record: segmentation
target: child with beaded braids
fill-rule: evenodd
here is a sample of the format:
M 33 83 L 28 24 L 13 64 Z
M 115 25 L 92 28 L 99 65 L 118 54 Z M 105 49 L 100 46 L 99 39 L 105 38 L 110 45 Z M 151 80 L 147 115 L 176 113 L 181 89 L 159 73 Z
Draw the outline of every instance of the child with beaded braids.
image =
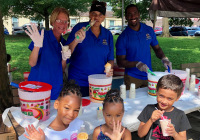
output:
M 93 136 L 93 140 L 131 140 L 131 134 L 129 130 L 125 128 L 121 125 L 121 121 L 124 114 L 124 105 L 123 100 L 120 96 L 120 94 L 119 90 L 109 90 L 107 94 L 103 103 L 103 115 L 105 120 L 105 124 L 99 126 L 94 129 Z
M 54 107 L 57 111 L 57 115 L 56 117 L 51 123 L 44 131 L 44 133 L 42 129 L 40 129 L 40 127 L 37 131 L 33 125 L 29 125 L 27 129 L 26 127 L 26 132 L 27 132 L 29 136 L 25 134 L 24 136 L 29 139 L 32 140 L 75 140 L 77 137 L 77 133 L 83 123 L 83 121 L 76 118 L 78 115 L 80 108 L 81 102 L 81 98 L 80 87 L 74 83 L 76 82 L 74 81 L 68 81 L 70 82 L 64 84 L 63 88 L 57 100 L 55 100 Z

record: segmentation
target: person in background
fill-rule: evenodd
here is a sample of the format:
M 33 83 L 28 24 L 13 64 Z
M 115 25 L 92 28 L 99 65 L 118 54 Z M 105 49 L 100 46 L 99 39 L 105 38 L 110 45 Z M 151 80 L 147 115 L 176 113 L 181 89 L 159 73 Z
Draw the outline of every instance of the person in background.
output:
M 28 31 L 25 32 L 31 37 L 32 41 L 30 45 L 29 44 L 29 49 L 32 51 L 29 57 L 29 63 L 31 67 L 30 76 L 29 74 L 28 81 L 35 81 L 44 82 L 49 84 L 52 85 L 51 96 L 51 100 L 56 100 L 62 88 L 63 82 L 63 73 L 65 69 L 66 65 L 66 61 L 71 55 L 71 51 L 69 50 L 66 52 L 61 52 L 62 50 L 60 43 L 65 44 L 66 40 L 62 37 L 62 33 L 66 31 L 69 25 L 69 14 L 67 10 L 63 8 L 58 7 L 53 10 L 50 17 L 50 23 L 53 27 L 53 29 L 48 31 L 46 31 L 42 30 L 40 35 L 35 24 L 31 24 L 31 29 L 29 26 L 27 27 Z
M 169 66 L 169 68 L 172 69 L 172 64 L 169 60 L 164 54 L 157 41 L 156 36 L 152 28 L 140 22 L 140 14 L 136 5 L 132 4 L 131 4 L 126 7 L 125 12 L 125 17 L 128 23 L 128 25 L 118 38 L 116 44 L 116 55 L 117 63 L 119 67 L 124 67 L 125 69 L 124 81 L 127 89 L 128 90 L 130 89 L 130 85 L 131 83 L 135 83 L 136 84 L 136 88 L 148 86 L 147 75 L 147 73 L 148 69 L 152 71 L 151 58 L 151 50 L 150 46 L 151 46 L 155 53 L 157 57 L 161 60 L 167 70 Z
M 110 90 L 106 95 L 105 99 L 103 102 L 103 115 L 105 120 L 105 124 L 99 126 L 94 129 L 93 136 L 93 140 L 130 140 L 132 139 L 130 131 L 121 125 L 121 123 L 124 113 L 124 104 L 123 100 L 120 96 L 120 94 L 119 90 Z
M 51 123 L 44 131 L 40 128 L 39 127 L 37 131 L 33 125 L 29 125 L 26 129 L 27 134 L 24 135 L 27 139 L 32 140 L 73 140 L 77 138 L 77 135 L 78 131 L 83 123 L 83 121 L 77 118 L 80 109 L 81 103 L 81 98 L 80 87 L 74 83 L 76 82 L 71 80 L 65 84 L 58 98 L 54 103 L 54 107 L 57 111 L 57 115 L 56 117 Z
M 8 73 L 9 81 L 12 82 L 12 72 L 16 70 L 17 68 L 18 67 L 11 68 L 11 64 L 9 63 L 11 59 L 11 55 L 9 54 L 7 54 L 7 69 Z
M 140 124 L 138 130 L 138 136 L 142 138 L 143 136 L 145 140 L 153 139 L 152 140 L 162 139 L 169 140 L 186 140 L 187 138 L 186 134 L 186 130 L 190 129 L 191 127 L 187 117 L 184 112 L 180 110 L 173 106 L 174 103 L 179 100 L 182 91 L 184 86 L 180 78 L 174 75 L 170 74 L 164 76 L 160 78 L 157 84 L 156 91 L 157 89 L 156 95 L 157 93 L 157 104 L 151 104 L 146 106 L 138 117 L 139 121 L 140 119 Z M 171 124 L 168 124 L 168 129 L 167 127 L 166 132 L 169 136 L 164 137 L 161 129 L 159 120 L 160 120 L 162 116 L 168 119 L 171 119 Z
M 104 21 L 106 12 L 106 4 L 105 2 L 93 1 L 89 14 L 89 16 L 90 20 L 89 22 L 78 23 L 78 24 L 73 27 L 72 31 L 69 36 L 66 44 L 68 44 L 71 50 L 72 54 L 70 61 L 68 75 L 68 79 L 75 79 L 81 88 L 81 92 L 83 96 L 83 97 L 88 96 L 89 96 L 89 89 L 88 76 L 92 74 L 101 74 L 105 73 L 104 70 L 104 66 L 107 62 L 111 64 L 113 68 L 114 58 L 114 54 L 113 37 L 110 31 L 103 27 L 101 24 Z M 94 25 L 87 31 L 84 31 L 85 27 L 91 22 L 90 21 L 95 21 Z M 113 74 L 113 70 L 112 67 L 107 76 L 112 76 Z

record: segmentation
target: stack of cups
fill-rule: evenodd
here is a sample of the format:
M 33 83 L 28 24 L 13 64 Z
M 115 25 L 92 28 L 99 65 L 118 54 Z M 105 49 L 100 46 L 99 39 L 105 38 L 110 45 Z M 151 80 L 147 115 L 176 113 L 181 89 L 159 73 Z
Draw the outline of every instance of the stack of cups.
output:
M 190 69 L 188 68 L 186 68 L 187 76 L 185 84 L 185 89 L 189 89 L 189 85 L 190 77 Z
M 195 75 L 191 75 L 190 83 L 189 87 L 189 91 L 193 91 L 194 93 L 195 89 L 195 84 L 196 76 Z
M 135 97 L 135 84 L 133 83 L 131 83 L 130 88 L 129 94 L 129 98 L 130 98 L 134 99 Z
M 121 97 L 124 101 L 126 98 L 126 84 L 125 86 L 124 84 L 120 86 L 120 89 Z

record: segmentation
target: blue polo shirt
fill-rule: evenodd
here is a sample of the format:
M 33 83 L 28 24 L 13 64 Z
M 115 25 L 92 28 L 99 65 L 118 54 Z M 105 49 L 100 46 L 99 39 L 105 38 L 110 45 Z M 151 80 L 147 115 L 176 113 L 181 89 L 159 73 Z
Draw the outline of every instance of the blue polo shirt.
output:
M 45 31 L 44 34 L 43 47 L 41 48 L 40 49 L 37 64 L 33 67 L 31 67 L 31 71 L 29 77 L 28 76 L 28 81 L 35 81 L 44 82 L 49 84 L 52 85 L 51 95 L 51 99 L 54 100 L 58 97 L 62 88 L 63 82 L 62 62 L 61 49 L 60 42 L 59 44 L 55 37 L 52 30 L 48 31 Z M 30 45 L 29 44 L 29 49 L 32 51 L 34 47 L 34 43 L 32 41 Z M 66 40 L 61 37 L 61 40 L 62 44 L 66 44 Z
M 156 36 L 152 28 L 142 23 L 140 23 L 140 29 L 139 31 L 135 31 L 128 26 L 122 33 L 118 38 L 116 44 L 116 55 L 126 55 L 126 60 L 131 61 L 140 61 L 147 65 L 150 69 L 151 71 L 152 69 L 151 60 L 151 56 L 150 45 L 153 47 L 157 45 L 158 45 L 158 40 L 157 42 Z M 139 71 L 136 67 L 131 67 L 133 68 L 125 68 L 125 72 L 126 74 L 138 79 L 145 80 L 147 80 L 147 74 L 148 73 Z
M 78 44 L 75 49 L 71 56 L 70 61 L 68 75 L 68 79 L 73 79 L 77 81 L 80 87 L 81 86 L 89 86 L 88 81 L 88 76 L 92 74 L 103 74 L 104 72 L 104 65 L 110 60 L 114 60 L 114 54 L 113 37 L 110 31 L 105 28 L 101 26 L 100 25 L 101 31 L 101 32 L 98 38 L 92 33 L 91 29 L 89 29 L 86 33 L 86 37 L 83 41 L 83 42 Z M 67 44 L 69 44 L 74 40 L 76 32 L 83 27 L 85 27 L 90 23 L 88 22 L 82 22 L 84 23 L 79 23 L 75 26 L 74 27 L 67 40 Z

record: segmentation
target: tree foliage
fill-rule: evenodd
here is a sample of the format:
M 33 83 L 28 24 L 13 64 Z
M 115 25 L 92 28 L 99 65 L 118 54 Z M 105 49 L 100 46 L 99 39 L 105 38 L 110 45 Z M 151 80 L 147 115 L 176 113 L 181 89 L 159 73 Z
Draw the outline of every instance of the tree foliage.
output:
M 149 18 L 149 16 L 148 9 L 151 3 L 151 0 L 145 0 L 137 2 L 137 3 L 133 0 L 124 0 L 124 9 L 123 13 L 125 13 L 125 8 L 130 4 L 136 4 L 140 13 L 140 17 L 142 21 L 144 20 L 148 20 Z M 114 17 L 115 16 L 119 18 L 123 17 L 122 16 L 122 1 L 120 0 L 109 0 L 109 4 L 113 7 L 112 9 L 114 13 Z
M 170 18 L 169 21 L 169 25 L 171 26 L 175 25 L 184 26 L 192 26 L 193 24 L 192 20 L 189 18 Z
M 49 24 L 49 16 L 54 8 L 57 7 L 63 7 L 69 10 L 71 16 L 72 15 L 78 15 L 78 13 L 82 12 L 86 12 L 91 4 L 91 1 L 93 0 L 0 0 L 2 11 L 3 16 L 9 16 L 20 17 L 20 16 L 35 20 L 45 20 L 45 26 L 48 30 Z

